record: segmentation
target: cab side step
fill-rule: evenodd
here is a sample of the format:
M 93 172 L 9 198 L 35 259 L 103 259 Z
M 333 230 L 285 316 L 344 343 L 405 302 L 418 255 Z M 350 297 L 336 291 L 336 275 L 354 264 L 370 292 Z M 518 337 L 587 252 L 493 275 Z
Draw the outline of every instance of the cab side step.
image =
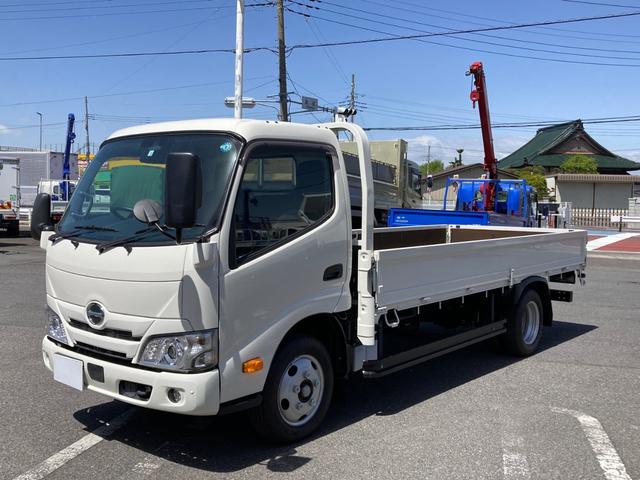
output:
M 365 361 L 363 365 L 363 377 L 368 378 L 377 378 L 421 363 L 426 361 L 499 335 L 506 332 L 506 320 L 500 320 L 444 339 L 435 341 L 422 346 L 376 360 Z

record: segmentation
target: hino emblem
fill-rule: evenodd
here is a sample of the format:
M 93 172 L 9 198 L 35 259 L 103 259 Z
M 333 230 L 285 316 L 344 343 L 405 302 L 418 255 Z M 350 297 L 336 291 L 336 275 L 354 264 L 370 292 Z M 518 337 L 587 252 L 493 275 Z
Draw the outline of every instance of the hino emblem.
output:
M 90 325 L 95 327 L 100 326 L 104 322 L 105 314 L 104 308 L 99 304 L 95 302 L 92 302 L 87 305 L 86 310 L 87 318 Z

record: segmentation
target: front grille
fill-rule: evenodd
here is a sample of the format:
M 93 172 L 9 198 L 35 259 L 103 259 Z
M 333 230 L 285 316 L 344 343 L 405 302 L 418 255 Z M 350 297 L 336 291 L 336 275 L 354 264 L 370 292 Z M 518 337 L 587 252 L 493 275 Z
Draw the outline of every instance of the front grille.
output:
M 106 328 L 102 329 L 95 329 L 91 327 L 87 324 L 83 322 L 73 319 L 69 319 L 69 322 L 72 327 L 95 334 L 115 338 L 128 340 L 135 341 L 139 341 L 142 337 L 134 337 L 131 331 Z
M 87 344 L 80 342 L 76 342 L 75 348 L 79 353 L 83 353 L 90 356 L 98 357 L 104 357 L 104 356 L 113 358 L 130 363 L 131 359 L 127 358 L 126 353 L 118 352 Z

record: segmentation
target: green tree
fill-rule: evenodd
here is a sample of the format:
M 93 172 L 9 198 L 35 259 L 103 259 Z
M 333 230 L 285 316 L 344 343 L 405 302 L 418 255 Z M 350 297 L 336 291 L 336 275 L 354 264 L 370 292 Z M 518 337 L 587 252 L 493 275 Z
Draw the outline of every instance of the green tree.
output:
M 420 171 L 421 175 L 425 177 L 429 174 L 434 174 L 444 170 L 444 163 L 440 160 L 433 160 L 429 162 L 429 164 L 425 163 L 420 166 Z M 427 170 L 427 165 L 428 167 L 428 173 Z
M 585 155 L 580 155 L 576 154 L 569 157 L 560 165 L 560 170 L 565 173 L 597 174 L 598 172 L 596 161 L 592 157 Z
M 516 175 L 520 178 L 525 180 L 527 184 L 535 188 L 539 199 L 548 196 L 548 191 L 543 167 L 539 166 L 531 166 L 518 169 L 508 169 L 509 172 Z

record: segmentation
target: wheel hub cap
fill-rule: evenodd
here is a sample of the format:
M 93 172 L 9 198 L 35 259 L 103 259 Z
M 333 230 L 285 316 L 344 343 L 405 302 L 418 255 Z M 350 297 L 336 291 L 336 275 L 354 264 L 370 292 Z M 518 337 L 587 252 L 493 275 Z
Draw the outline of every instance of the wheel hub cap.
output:
M 291 426 L 300 426 L 306 423 L 311 419 L 318 409 L 324 388 L 324 376 L 319 363 L 316 358 L 310 355 L 297 356 L 287 367 L 281 378 L 278 391 L 278 403 L 279 411 L 284 421 Z

